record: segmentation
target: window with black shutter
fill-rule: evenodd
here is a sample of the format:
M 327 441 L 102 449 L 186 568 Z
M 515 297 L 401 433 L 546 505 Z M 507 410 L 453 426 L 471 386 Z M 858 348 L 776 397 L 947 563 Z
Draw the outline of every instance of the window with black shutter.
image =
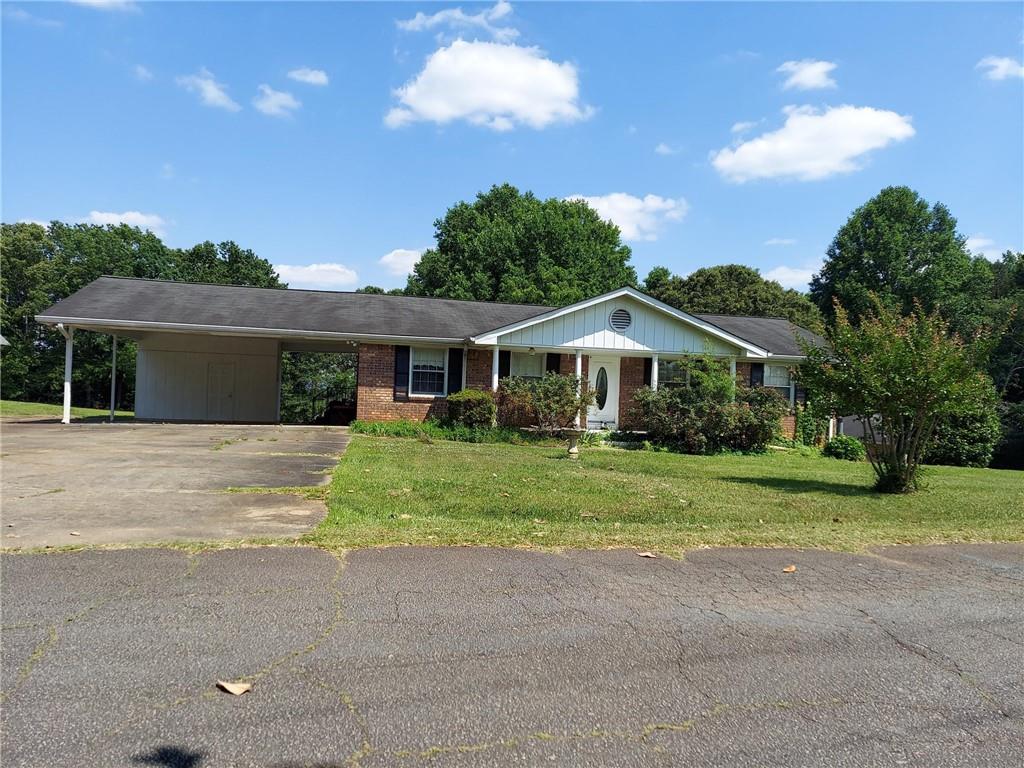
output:
M 511 351 L 506 350 L 504 351 L 499 351 L 499 378 L 508 378 L 511 374 Z
M 461 348 L 450 348 L 448 358 L 448 394 L 459 392 L 462 388 L 462 380 L 464 360 L 464 350 Z
M 750 369 L 750 386 L 763 386 L 764 382 L 764 363 L 752 363 Z
M 394 349 L 395 351 L 394 374 L 394 400 L 404 400 L 408 398 L 409 371 L 410 351 L 409 346 L 396 345 Z
M 560 355 L 557 353 L 547 353 L 546 358 L 545 372 L 560 373 Z

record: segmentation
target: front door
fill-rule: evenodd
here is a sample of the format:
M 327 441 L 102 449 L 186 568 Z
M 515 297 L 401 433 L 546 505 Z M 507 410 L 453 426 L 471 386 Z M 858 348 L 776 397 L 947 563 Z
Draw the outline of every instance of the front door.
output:
M 587 421 L 587 428 L 616 428 L 618 415 L 619 377 L 619 358 L 604 358 L 591 356 L 589 360 L 588 382 L 590 390 L 595 392 L 595 403 L 588 408 Z
M 215 422 L 228 422 L 234 420 L 235 363 L 211 362 L 208 365 L 207 396 L 207 420 Z

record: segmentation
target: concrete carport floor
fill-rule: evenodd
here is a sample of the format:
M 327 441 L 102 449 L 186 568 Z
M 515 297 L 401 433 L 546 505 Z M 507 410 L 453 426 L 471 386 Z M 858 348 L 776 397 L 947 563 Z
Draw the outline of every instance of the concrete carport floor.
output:
M 325 515 L 324 503 L 293 494 L 226 493 L 227 488 L 316 486 L 329 482 L 331 472 L 349 439 L 344 428 L 131 423 L 66 425 L 35 422 L 5 422 L 2 426 L 2 456 L 0 462 L 2 485 L 2 545 L 8 548 L 153 542 L 230 540 L 259 537 L 295 537 L 311 529 Z

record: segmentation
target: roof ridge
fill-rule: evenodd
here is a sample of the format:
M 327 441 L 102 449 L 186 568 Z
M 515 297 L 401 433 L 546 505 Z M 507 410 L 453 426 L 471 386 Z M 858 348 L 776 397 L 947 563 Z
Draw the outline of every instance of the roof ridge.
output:
M 194 286 L 208 286 L 222 288 L 236 288 L 285 292 L 301 292 L 334 295 L 378 296 L 383 298 L 398 299 L 416 299 L 436 301 L 447 301 L 471 304 L 479 304 L 535 308 L 546 310 L 551 310 L 559 308 L 546 305 L 467 299 L 461 299 L 445 297 L 424 296 L 367 293 L 358 291 L 337 291 L 320 289 L 256 286 L 225 283 L 216 283 L 201 281 L 194 281 L 176 280 L 164 278 L 147 278 L 143 277 L 110 275 L 104 274 L 95 279 L 106 279 Z

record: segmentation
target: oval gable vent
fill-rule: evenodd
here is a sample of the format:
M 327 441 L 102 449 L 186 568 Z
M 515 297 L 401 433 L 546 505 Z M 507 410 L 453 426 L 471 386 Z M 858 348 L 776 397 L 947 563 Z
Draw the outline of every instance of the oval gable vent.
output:
M 611 328 L 618 332 L 623 332 L 630 327 L 632 320 L 631 314 L 625 309 L 620 308 L 613 311 L 609 317 L 609 324 Z

